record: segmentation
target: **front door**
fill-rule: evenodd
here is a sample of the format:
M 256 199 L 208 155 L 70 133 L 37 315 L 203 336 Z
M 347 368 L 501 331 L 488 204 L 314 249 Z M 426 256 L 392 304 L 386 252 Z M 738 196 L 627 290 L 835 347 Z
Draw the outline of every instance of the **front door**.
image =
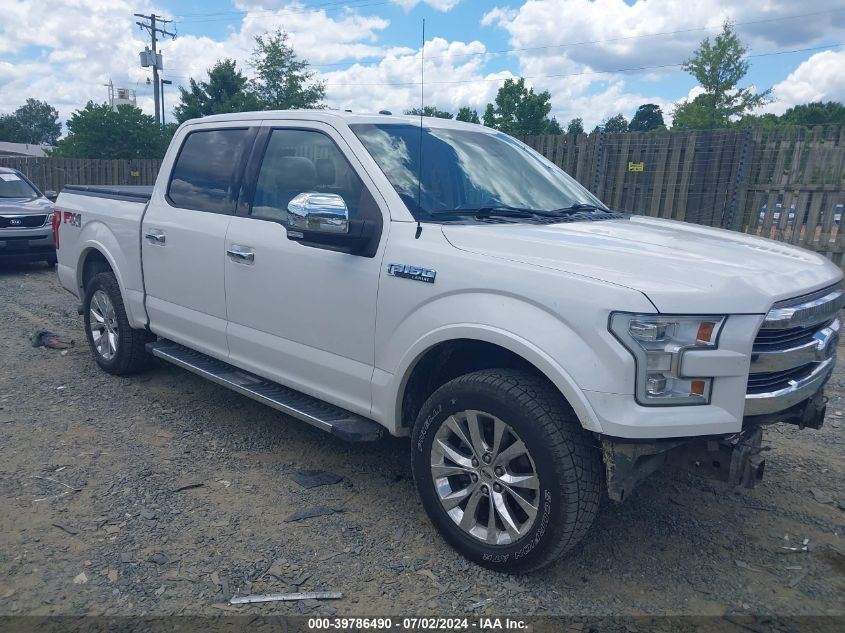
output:
M 374 335 L 378 285 L 387 216 L 376 202 L 375 188 L 342 138 L 327 124 L 311 123 L 285 128 L 268 126 L 266 143 L 251 198 L 230 221 L 227 234 L 225 270 L 229 352 L 232 363 L 293 388 L 368 416 L 371 402 L 370 386 L 374 363 Z M 289 240 L 286 231 L 287 205 L 296 195 L 308 192 L 334 193 L 344 198 L 351 219 L 363 217 L 377 224 L 382 235 L 378 249 L 371 256 L 353 255 Z

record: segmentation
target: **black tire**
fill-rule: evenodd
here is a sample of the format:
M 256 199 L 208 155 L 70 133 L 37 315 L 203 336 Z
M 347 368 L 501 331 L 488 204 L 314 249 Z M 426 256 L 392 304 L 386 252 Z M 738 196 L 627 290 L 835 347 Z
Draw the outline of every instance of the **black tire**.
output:
M 112 272 L 102 272 L 95 275 L 86 285 L 83 314 L 86 336 L 95 361 L 106 372 L 116 375 L 125 375 L 135 373 L 147 368 L 151 363 L 152 357 L 145 349 L 145 345 L 156 337 L 145 330 L 133 329 L 128 321 L 118 282 Z M 97 291 L 103 291 L 108 297 L 113 305 L 117 336 L 116 350 L 112 358 L 106 358 L 96 348 L 91 327 L 92 312 L 91 307 L 93 297 Z
M 590 435 L 583 430 L 575 414 L 554 386 L 541 377 L 526 371 L 506 369 L 481 370 L 458 377 L 436 390 L 423 405 L 412 432 L 412 467 L 416 484 L 427 513 L 442 536 L 464 556 L 480 565 L 500 572 L 521 573 L 533 571 L 550 564 L 574 547 L 582 540 L 595 519 L 603 493 L 603 473 L 600 451 Z M 444 508 L 436 490 L 432 471 L 432 445 L 439 429 L 449 417 L 471 410 L 495 416 L 511 427 L 523 442 L 533 463 L 539 483 L 535 498 L 538 508 L 536 516 L 524 534 L 510 544 L 493 545 L 473 536 L 457 525 Z M 482 482 L 480 475 L 471 481 Z
M 48 267 L 52 267 L 56 265 L 57 261 L 58 260 L 54 257 L 50 258 L 48 258 L 44 260 L 46 264 Z

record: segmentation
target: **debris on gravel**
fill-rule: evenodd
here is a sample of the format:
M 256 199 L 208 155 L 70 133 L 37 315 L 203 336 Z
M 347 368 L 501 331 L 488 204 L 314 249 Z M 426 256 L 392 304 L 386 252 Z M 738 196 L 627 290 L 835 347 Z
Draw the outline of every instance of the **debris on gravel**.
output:
M 344 478 L 331 472 L 320 470 L 298 470 L 291 475 L 294 481 L 304 488 L 308 489 L 321 486 L 332 485 L 340 482 Z

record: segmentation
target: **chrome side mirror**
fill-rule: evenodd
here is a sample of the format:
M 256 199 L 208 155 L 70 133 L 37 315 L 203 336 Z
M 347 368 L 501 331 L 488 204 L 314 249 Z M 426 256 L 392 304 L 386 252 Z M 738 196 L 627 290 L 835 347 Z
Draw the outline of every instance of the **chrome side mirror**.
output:
M 51 190 L 49 190 L 44 192 L 44 196 L 51 201 L 55 202 L 58 196 L 58 192 Z
M 349 230 L 349 215 L 347 207 L 343 198 L 338 194 L 310 192 L 311 193 L 301 193 L 292 199 L 288 205 L 288 225 L 293 229 L 330 234 L 347 234 Z

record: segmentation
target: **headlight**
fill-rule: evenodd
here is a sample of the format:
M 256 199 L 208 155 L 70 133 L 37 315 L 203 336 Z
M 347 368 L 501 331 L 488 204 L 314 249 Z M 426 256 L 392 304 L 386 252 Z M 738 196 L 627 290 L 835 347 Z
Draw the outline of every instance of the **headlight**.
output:
M 682 354 L 688 349 L 716 349 L 719 333 L 725 320 L 725 316 L 667 316 L 612 313 L 609 325 L 610 330 L 615 336 L 634 356 L 636 363 L 636 400 L 643 405 L 693 405 L 709 403 L 712 381 L 712 377 L 689 377 L 680 375 Z

